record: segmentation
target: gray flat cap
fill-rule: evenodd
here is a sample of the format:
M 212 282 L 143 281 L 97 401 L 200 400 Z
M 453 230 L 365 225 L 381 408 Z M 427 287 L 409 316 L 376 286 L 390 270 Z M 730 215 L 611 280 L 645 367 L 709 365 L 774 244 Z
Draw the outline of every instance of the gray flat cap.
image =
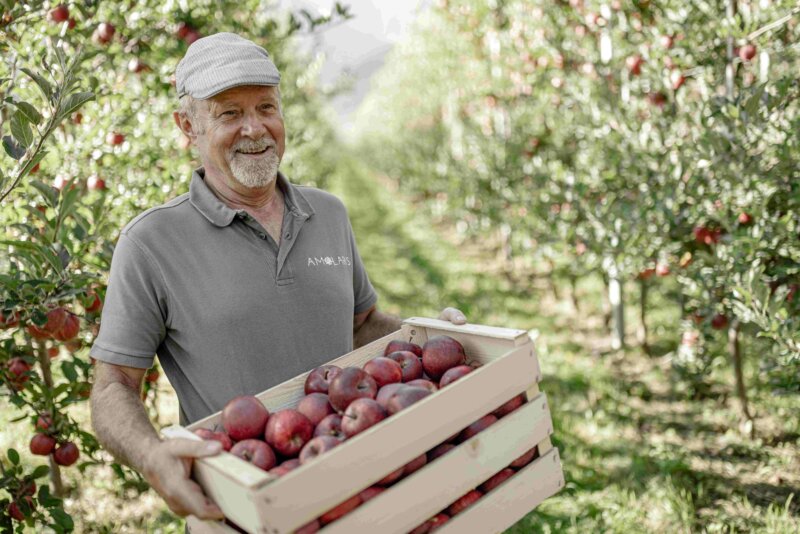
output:
M 176 86 L 179 98 L 189 94 L 196 99 L 205 99 L 231 88 L 246 85 L 277 86 L 280 81 L 280 74 L 266 50 L 251 41 L 231 33 L 218 33 L 199 39 L 191 44 L 185 55 L 176 68 Z

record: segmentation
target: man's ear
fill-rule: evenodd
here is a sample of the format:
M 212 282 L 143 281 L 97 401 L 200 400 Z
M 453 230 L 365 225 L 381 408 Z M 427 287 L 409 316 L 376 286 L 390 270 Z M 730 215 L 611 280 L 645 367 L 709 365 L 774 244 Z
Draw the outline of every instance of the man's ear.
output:
M 196 136 L 194 126 L 191 121 L 186 115 L 182 115 L 177 111 L 173 112 L 173 116 L 175 123 L 179 128 L 189 139 L 194 140 Z

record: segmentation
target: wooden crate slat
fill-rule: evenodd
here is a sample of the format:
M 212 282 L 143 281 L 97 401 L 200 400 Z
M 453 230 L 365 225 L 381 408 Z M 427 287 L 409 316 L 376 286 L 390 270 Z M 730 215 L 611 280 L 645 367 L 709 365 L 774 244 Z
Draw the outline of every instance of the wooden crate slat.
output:
M 560 491 L 564 486 L 564 478 L 558 449 L 551 449 L 549 452 L 521 470 L 494 490 L 488 493 L 472 506 L 448 521 L 436 532 L 443 534 L 488 534 L 501 533 L 526 515 L 544 500 Z
M 324 529 L 324 534 L 347 534 L 357 532 L 403 533 L 411 530 L 504 468 L 552 432 L 552 424 L 545 394 L 539 396 L 500 420 L 485 431 L 475 436 L 372 499 L 367 503 Z
M 518 329 L 501 328 L 475 324 L 456 325 L 448 321 L 426 318 L 413 317 L 404 320 L 404 324 L 412 326 L 425 328 L 429 331 L 436 331 L 438 336 L 439 333 L 455 333 L 479 335 L 483 337 L 500 339 L 512 342 L 512 346 L 524 344 L 529 340 L 527 331 Z
M 221 521 L 201 520 L 194 516 L 188 516 L 186 519 L 186 525 L 190 534 L 240 534 L 236 530 Z
M 526 389 L 539 371 L 532 343 L 511 350 L 508 354 L 459 379 L 457 386 L 445 388 L 348 441 L 344 445 L 334 449 L 315 462 L 308 464 L 257 490 L 257 501 L 271 532 L 287 532 L 329 509 L 441 442 Z

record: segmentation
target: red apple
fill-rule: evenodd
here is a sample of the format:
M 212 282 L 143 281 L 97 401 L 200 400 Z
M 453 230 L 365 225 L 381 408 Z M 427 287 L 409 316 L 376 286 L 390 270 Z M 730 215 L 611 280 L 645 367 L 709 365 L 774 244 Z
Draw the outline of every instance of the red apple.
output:
M 402 382 L 408 382 L 417 379 L 421 379 L 423 372 L 422 362 L 417 355 L 409 351 L 396 351 L 388 354 L 386 357 L 397 362 L 400 366 L 402 371 Z
M 491 414 L 489 414 L 482 417 L 468 426 L 460 432 L 458 440 L 461 442 L 465 441 L 484 430 L 486 428 L 497 422 L 497 417 Z
M 478 490 L 472 490 L 461 497 L 448 507 L 447 511 L 451 518 L 471 506 L 484 495 Z
M 318 425 L 323 418 L 336 412 L 331 405 L 327 394 L 317 392 L 313 392 L 303 397 L 299 402 L 297 406 L 297 410 L 308 418 L 314 426 Z
M 313 438 L 306 443 L 301 450 L 299 456 L 299 460 L 301 464 L 305 464 L 335 447 L 341 443 L 341 440 L 328 435 L 324 435 Z
M 62 326 L 57 330 L 51 332 L 53 338 L 59 341 L 68 341 L 76 337 L 80 330 L 80 324 L 77 316 L 71 313 L 67 313 Z
M 258 439 L 245 439 L 238 442 L 230 449 L 230 453 L 246 461 L 263 470 L 267 471 L 274 467 L 276 463 L 276 457 L 271 447 L 266 443 Z
M 296 456 L 302 448 L 313 436 L 314 426 L 306 416 L 294 409 L 285 409 L 272 414 L 268 419 L 264 435 L 266 442 L 282 455 L 288 457 Z
M 230 437 L 226 433 L 222 432 L 216 432 L 212 430 L 204 428 L 199 428 L 193 432 L 200 437 L 205 440 L 214 440 L 219 441 L 222 445 L 223 450 L 229 451 L 233 448 L 233 443 Z
M 430 339 L 424 344 L 422 360 L 424 371 L 430 378 L 438 382 L 446 370 L 466 363 L 466 357 L 463 346 L 456 340 L 451 337 L 442 335 L 444 336 L 436 336 Z
M 378 495 L 384 491 L 385 491 L 385 488 L 378 486 L 371 486 L 359 492 L 359 496 L 361 499 L 362 503 L 364 503 Z
M 360 496 L 356 494 L 320 516 L 319 519 L 321 525 L 325 525 L 336 520 L 350 512 L 359 506 L 362 502 Z
M 326 393 L 327 395 L 330 383 L 341 371 L 340 367 L 333 365 L 323 365 L 311 371 L 305 381 L 304 390 L 305 394 L 309 394 L 315 392 Z
M 658 263 L 656 267 L 656 274 L 661 277 L 669 276 L 670 272 L 669 264 L 665 263 Z
M 87 180 L 87 188 L 90 190 L 102 191 L 106 190 L 106 185 L 104 180 L 96 175 L 90 175 Z
M 331 381 L 328 392 L 331 405 L 341 414 L 354 399 L 365 397 L 375 399 L 378 387 L 374 378 L 368 373 L 362 369 L 354 367 L 348 367 L 344 369 Z
M 315 429 L 314 433 L 314 437 L 328 435 L 343 440 L 347 439 L 341 428 L 342 420 L 342 416 L 338 414 L 331 414 L 322 419 Z
M 117 132 L 109 132 L 106 137 L 106 143 L 113 146 L 117 146 L 123 144 L 125 140 L 125 135 Z
M 187 45 L 191 45 L 194 42 L 203 36 L 195 29 L 191 28 L 187 33 L 184 40 Z
M 427 454 L 427 463 L 433 462 L 436 459 L 445 454 L 449 452 L 457 446 L 450 443 L 443 443 L 430 450 Z
M 374 378 L 377 384 L 378 388 L 390 383 L 397 383 L 402 382 L 403 375 L 402 368 L 398 362 L 392 359 L 385 357 L 376 357 L 366 363 L 362 368 Z
M 52 22 L 59 23 L 63 22 L 68 20 L 69 16 L 69 10 L 67 6 L 63 4 L 59 4 L 59 5 L 49 11 L 48 17 Z
M 738 52 L 739 57 L 743 62 L 747 62 L 751 60 L 756 56 L 757 50 L 756 46 L 752 44 L 747 44 L 738 49 L 740 50 Z
M 10 502 L 7 507 L 7 512 L 10 517 L 19 522 L 25 521 L 25 517 L 19 508 L 16 502 Z
M 631 74 L 631 75 L 638 76 L 641 72 L 641 67 L 644 61 L 640 55 L 629 56 L 626 60 L 626 66 Z
M 77 112 L 72 115 L 72 121 L 73 123 L 78 125 L 82 123 L 83 116 L 81 112 Z
M 403 476 L 407 476 L 426 465 L 428 460 L 427 455 L 423 453 L 403 466 Z
M 713 329 L 719 330 L 724 329 L 728 325 L 728 321 L 727 317 L 723 314 L 716 314 L 711 321 L 711 325 Z
M 663 107 L 668 101 L 667 97 L 664 93 L 660 92 L 653 92 L 648 94 L 648 99 L 651 104 L 659 107 Z
M 679 70 L 675 70 L 671 72 L 669 77 L 672 89 L 677 91 L 685 82 L 685 78 Z
M 320 527 L 320 522 L 316 518 L 310 522 L 295 530 L 293 534 L 313 534 L 319 531 Z
M 349 404 L 342 417 L 341 427 L 347 439 L 362 432 L 368 428 L 383 420 L 386 416 L 386 412 L 376 400 L 368 398 L 360 398 L 353 401 Z
M 56 440 L 51 436 L 43 434 L 35 434 L 31 440 L 29 446 L 32 454 L 45 456 L 50 454 L 54 449 L 56 445 Z
M 427 520 L 423 523 L 411 531 L 409 534 L 427 534 L 436 530 L 446 523 L 450 517 L 444 513 L 440 513 L 435 516 Z
M 269 417 L 269 412 L 259 399 L 254 396 L 240 396 L 232 399 L 226 404 L 222 412 L 222 424 L 226 433 L 235 441 L 258 438 L 262 436 Z
M 752 217 L 749 213 L 745 212 L 741 212 L 738 217 L 737 219 L 740 225 L 747 225 L 751 223 L 752 221 Z
M 53 424 L 52 417 L 48 414 L 43 414 L 38 416 L 35 425 L 35 429 L 44 431 L 49 429 Z
M 188 24 L 182 21 L 177 27 L 175 34 L 179 39 L 185 39 L 192 27 Z
M 393 471 L 388 474 L 376 483 L 377 485 L 384 486 L 388 486 L 392 484 L 404 476 L 404 467 L 401 467 Z
M 439 389 L 437 384 L 429 380 L 423 378 L 412 380 L 406 383 L 406 385 L 416 387 L 422 387 L 429 390 L 431 393 L 435 393 Z
M 391 396 L 387 402 L 387 412 L 391 415 L 393 415 L 417 402 L 431 394 L 429 390 L 423 388 L 405 385 L 404 387 L 400 388 Z
M 132 58 L 128 63 L 127 67 L 130 72 L 138 74 L 139 73 L 150 70 L 149 66 L 138 58 Z
M 498 418 L 500 418 L 512 412 L 521 406 L 526 403 L 525 394 L 519 394 L 496 409 L 491 413 Z
M 79 456 L 79 451 L 76 445 L 73 442 L 69 441 L 58 445 L 53 454 L 54 459 L 57 464 L 64 466 L 70 466 L 76 462 Z
M 10 379 L 18 385 L 22 385 L 30 379 L 28 374 L 31 370 L 31 366 L 26 361 L 20 357 L 15 357 L 7 361 L 7 367 Z
M 485 494 L 489 492 L 501 484 L 506 480 L 515 474 L 514 470 L 509 468 L 505 468 L 494 475 L 489 479 L 479 486 L 479 490 Z
M 512 462 L 509 467 L 517 469 L 521 468 L 528 464 L 535 459 L 539 457 L 538 448 L 539 447 L 535 446 L 523 454 Z
M 674 42 L 674 38 L 671 36 L 667 35 L 663 35 L 660 39 L 661 46 L 667 49 L 671 49 L 673 46 Z
M 453 382 L 465 375 L 470 373 L 473 369 L 473 368 L 467 365 L 458 365 L 460 366 L 453 367 L 447 370 L 442 376 L 439 382 L 439 387 L 440 389 Z
M 116 31 L 115 26 L 109 23 L 104 22 L 99 24 L 92 36 L 94 41 L 100 44 L 108 44 L 112 40 L 114 36 Z
M 380 388 L 377 394 L 375 399 L 381 407 L 385 410 L 387 409 L 387 402 L 396 391 L 405 385 L 402 383 L 390 383 Z
M 388 356 L 390 354 L 394 352 L 403 351 L 408 351 L 413 353 L 418 357 L 422 357 L 422 348 L 418 345 L 413 343 L 407 342 L 400 340 L 392 340 L 386 345 L 384 352 L 384 356 Z

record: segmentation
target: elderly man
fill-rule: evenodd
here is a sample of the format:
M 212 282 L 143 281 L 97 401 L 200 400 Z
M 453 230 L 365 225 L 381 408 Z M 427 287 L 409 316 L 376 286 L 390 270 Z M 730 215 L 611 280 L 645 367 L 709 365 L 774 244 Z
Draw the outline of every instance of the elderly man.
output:
M 266 51 L 252 42 L 229 33 L 219 33 L 194 42 L 176 69 L 176 85 L 182 103 L 174 121 L 197 148 L 202 165 L 192 176 L 189 192 L 138 216 L 123 229 L 114 253 L 100 332 L 90 354 L 97 362 L 91 402 L 93 423 L 98 439 L 118 460 L 140 471 L 176 514 L 219 519 L 223 514 L 189 478 L 191 459 L 219 453 L 219 443 L 182 440 L 162 441 L 149 421 L 139 395 L 143 376 L 156 354 L 180 401 L 180 422 L 185 425 L 218 411 L 234 396 L 257 393 L 399 328 L 400 320 L 375 310 L 376 296 L 360 258 L 344 206 L 337 198 L 320 190 L 292 185 L 278 169 L 285 147 L 285 129 L 278 86 L 281 76 Z M 461 324 L 466 320 L 458 310 L 446 308 L 440 317 Z

